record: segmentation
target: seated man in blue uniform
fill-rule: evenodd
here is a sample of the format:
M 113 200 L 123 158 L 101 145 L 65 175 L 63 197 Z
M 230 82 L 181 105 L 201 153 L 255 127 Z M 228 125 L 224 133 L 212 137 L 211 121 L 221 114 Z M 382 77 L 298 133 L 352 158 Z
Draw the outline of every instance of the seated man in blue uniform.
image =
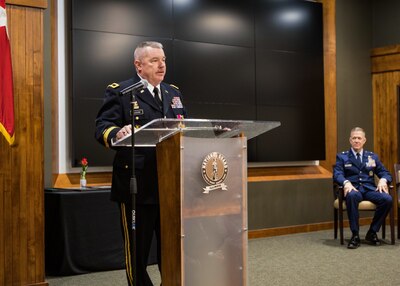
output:
M 359 218 L 358 205 L 363 200 L 369 200 L 377 206 L 372 222 L 365 238 L 367 242 L 373 245 L 380 245 L 380 241 L 377 234 L 392 206 L 392 198 L 388 192 L 388 183 L 392 182 L 392 177 L 388 171 L 380 161 L 377 155 L 372 152 L 362 149 L 366 141 L 365 131 L 359 127 L 351 129 L 350 138 L 351 150 L 337 154 L 333 177 L 334 181 L 343 187 L 347 210 L 352 236 L 348 244 L 348 249 L 355 249 L 360 246 L 359 227 Z M 378 185 L 375 184 L 375 175 L 379 178 Z
M 132 132 L 131 119 L 131 98 L 129 90 L 138 86 L 139 81 L 147 80 L 147 87 L 136 92 L 135 100 L 132 104 L 134 109 L 135 128 L 138 128 L 157 118 L 186 118 L 186 112 L 182 103 L 182 95 L 177 87 L 163 82 L 166 71 L 166 57 L 161 43 L 155 42 L 143 42 L 136 47 L 134 54 L 134 64 L 136 72 L 132 78 L 122 82 L 110 84 L 106 89 L 104 102 L 97 116 L 95 136 L 99 142 L 107 147 L 112 147 L 111 140 L 122 138 Z M 132 150 L 128 147 L 115 147 L 116 151 L 113 164 L 113 169 L 111 193 L 111 200 L 116 201 L 119 206 L 121 214 L 121 223 L 125 249 L 126 269 L 128 285 L 133 285 L 136 277 L 137 286 L 149 286 L 153 285 L 146 269 L 153 235 L 155 233 L 157 240 L 157 254 L 159 270 L 161 267 L 161 259 L 160 218 L 156 151 L 154 147 L 143 147 L 135 148 L 135 174 L 137 181 L 137 188 L 135 218 L 136 254 L 132 243 L 132 201 L 130 193 L 130 181 L 132 174 Z M 137 276 L 133 277 L 133 267 L 136 267 Z M 136 266 L 132 262 L 133 255 L 136 255 Z

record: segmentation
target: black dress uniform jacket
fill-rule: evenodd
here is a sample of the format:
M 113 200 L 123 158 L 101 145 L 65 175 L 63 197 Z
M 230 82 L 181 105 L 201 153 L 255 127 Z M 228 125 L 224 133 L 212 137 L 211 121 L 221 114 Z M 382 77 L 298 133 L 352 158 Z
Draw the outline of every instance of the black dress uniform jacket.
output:
M 133 78 L 117 84 L 112 84 L 107 87 L 103 104 L 97 116 L 95 137 L 99 142 L 107 147 L 111 147 L 111 140 L 122 127 L 131 123 L 131 97 L 129 94 L 121 95 L 121 91 L 130 86 L 138 82 L 140 79 L 136 74 Z M 147 88 L 136 93 L 135 112 L 135 126 L 137 128 L 157 118 L 182 118 L 186 117 L 186 112 L 183 106 L 181 93 L 177 87 L 162 82 L 160 85 L 160 91 L 162 95 L 163 110 L 160 109 L 151 93 Z M 154 147 L 139 147 L 135 149 L 135 172 L 137 180 L 138 192 L 136 199 L 136 203 L 141 204 L 158 204 L 159 200 L 158 195 L 157 163 L 156 156 L 156 152 Z M 126 203 L 130 200 L 130 180 L 132 173 L 131 165 L 132 163 L 132 156 L 131 149 L 127 147 L 115 147 L 116 153 L 113 163 L 113 172 L 112 179 L 111 200 Z

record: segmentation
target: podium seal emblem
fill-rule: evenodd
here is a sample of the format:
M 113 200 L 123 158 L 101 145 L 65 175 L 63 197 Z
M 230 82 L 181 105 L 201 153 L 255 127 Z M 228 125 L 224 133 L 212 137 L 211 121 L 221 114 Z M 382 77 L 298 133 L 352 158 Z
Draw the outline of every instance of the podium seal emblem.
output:
M 204 180 L 209 186 L 203 188 L 203 193 L 207 194 L 212 191 L 219 189 L 223 190 L 227 190 L 227 186 L 224 182 L 227 176 L 228 170 L 228 165 L 226 160 L 224 156 L 220 153 L 216 152 L 212 152 L 205 157 L 202 163 L 202 176 Z

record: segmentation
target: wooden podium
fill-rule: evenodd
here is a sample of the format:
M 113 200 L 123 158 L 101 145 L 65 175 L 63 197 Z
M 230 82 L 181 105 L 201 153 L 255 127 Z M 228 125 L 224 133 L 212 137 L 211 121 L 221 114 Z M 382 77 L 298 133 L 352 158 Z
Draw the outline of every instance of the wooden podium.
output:
M 224 286 L 247 285 L 247 153 L 247 140 L 278 126 L 278 122 L 206 120 L 199 119 L 157 119 L 136 130 L 135 146 L 156 146 L 157 150 L 158 175 L 161 219 L 162 279 L 163 286 L 176 286 L 180 285 L 193 286 L 201 285 Z

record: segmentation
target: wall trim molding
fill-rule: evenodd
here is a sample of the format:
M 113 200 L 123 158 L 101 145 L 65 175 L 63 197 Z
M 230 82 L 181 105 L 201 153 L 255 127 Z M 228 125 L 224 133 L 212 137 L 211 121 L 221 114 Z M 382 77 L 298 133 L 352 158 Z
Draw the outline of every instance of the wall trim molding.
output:
M 54 188 L 74 188 L 80 186 L 80 173 L 69 173 L 67 174 L 54 174 L 53 176 Z M 112 172 L 103 172 L 101 173 L 87 173 L 86 176 L 87 182 L 87 186 L 91 187 L 92 186 L 110 186 L 111 184 Z
M 372 73 L 378 73 L 394 71 L 400 71 L 400 45 L 392 45 L 388 46 L 376 48 L 371 51 L 371 58 L 372 66 L 371 64 Z
M 332 173 L 321 166 L 297 166 L 295 167 L 275 167 L 253 168 L 248 168 L 248 182 L 282 181 L 310 179 L 332 179 Z M 79 186 L 80 174 L 78 173 L 68 173 L 64 174 L 53 174 L 53 187 L 58 188 L 73 188 Z M 112 172 L 92 172 L 86 174 L 88 186 L 100 186 L 111 185 Z
M 29 7 L 46 9 L 48 4 L 47 1 L 48 0 L 6 0 L 6 4 L 9 5 L 13 5 L 24 6 Z

